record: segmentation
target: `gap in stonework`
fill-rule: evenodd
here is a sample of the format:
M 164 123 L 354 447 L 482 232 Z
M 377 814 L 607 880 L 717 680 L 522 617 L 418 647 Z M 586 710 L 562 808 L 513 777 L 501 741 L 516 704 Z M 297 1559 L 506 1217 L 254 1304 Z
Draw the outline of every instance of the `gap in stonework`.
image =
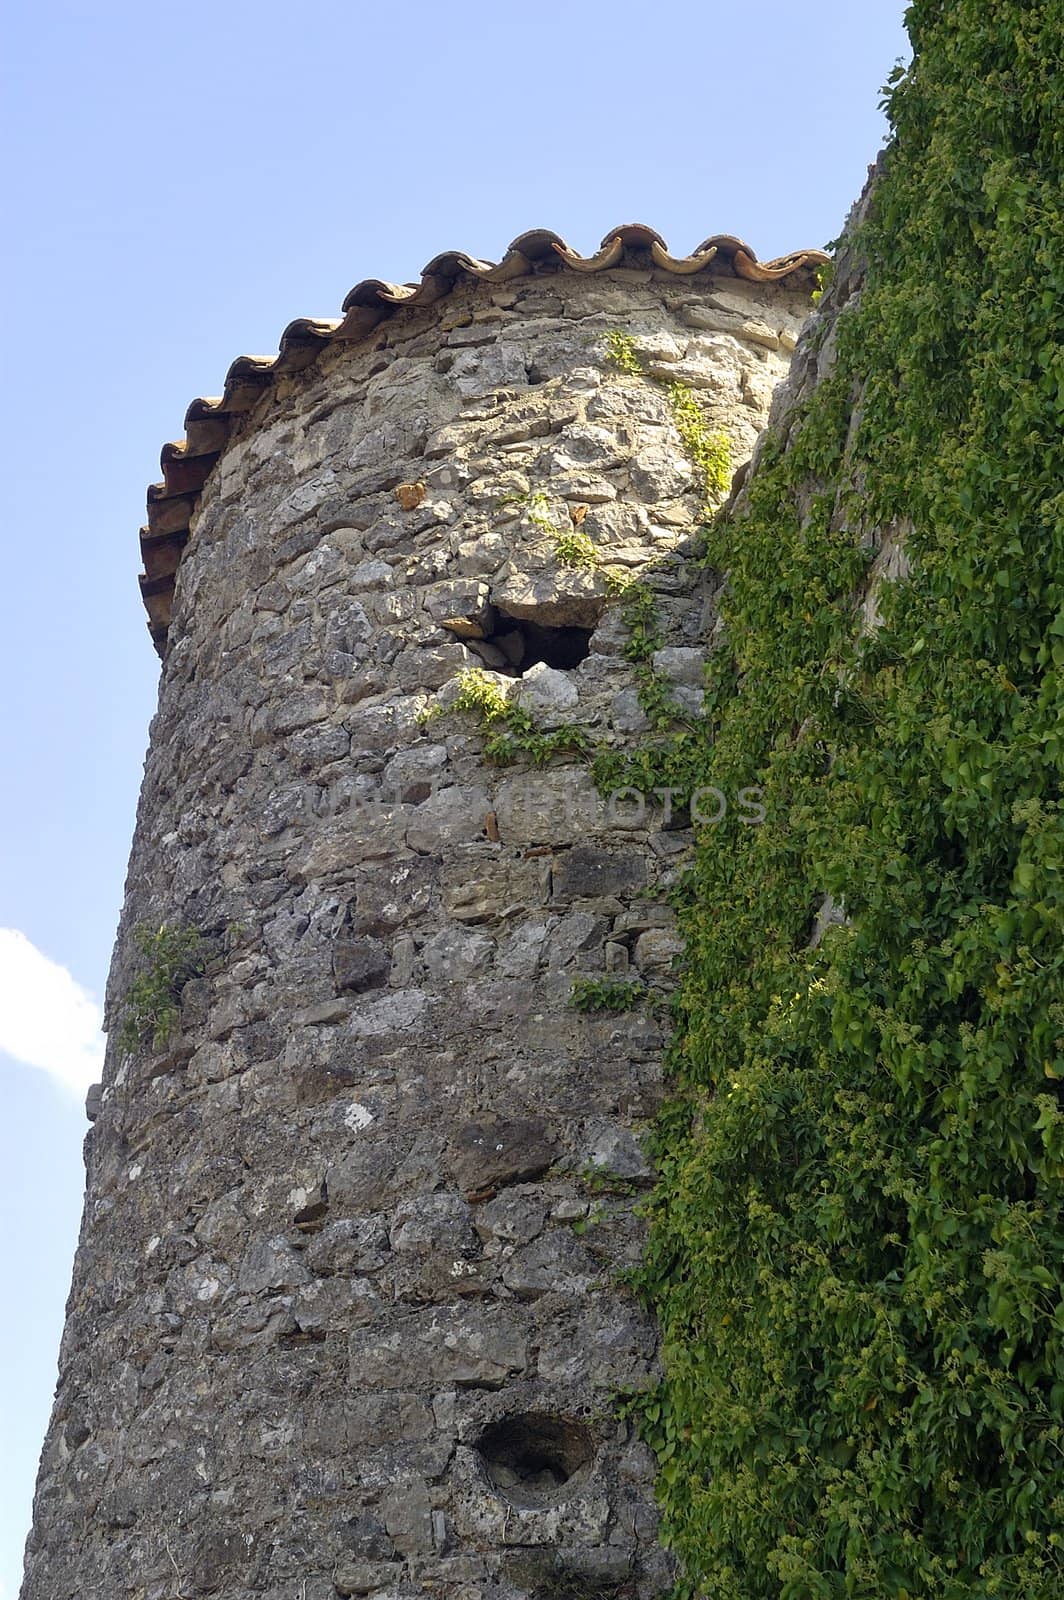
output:
M 587 1427 L 574 1419 L 534 1413 L 505 1416 L 484 1430 L 477 1444 L 477 1450 L 492 1486 L 506 1499 L 515 1505 L 529 1507 L 556 1503 L 574 1490 L 583 1480 L 594 1453 L 591 1435 Z
M 527 619 L 500 617 L 497 630 L 481 641 L 467 641 L 472 649 L 494 669 L 520 678 L 533 666 L 540 664 L 563 671 L 571 670 L 590 656 L 592 628 L 572 626 L 549 626 Z

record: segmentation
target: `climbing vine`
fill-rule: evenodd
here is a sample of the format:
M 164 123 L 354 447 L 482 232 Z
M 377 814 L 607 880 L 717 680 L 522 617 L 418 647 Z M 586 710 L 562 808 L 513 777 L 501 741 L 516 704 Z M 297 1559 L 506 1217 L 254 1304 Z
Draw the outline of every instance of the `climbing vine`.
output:
M 676 427 L 686 454 L 698 473 L 704 499 L 702 517 L 709 519 L 728 492 L 732 474 L 731 442 L 724 430 L 712 430 L 707 427 L 697 398 L 691 387 L 679 380 L 664 384 Z M 605 356 L 608 364 L 627 376 L 648 377 L 636 342 L 632 336 L 614 328 L 605 335 Z
M 539 728 L 530 712 L 511 700 L 495 680 L 482 669 L 473 668 L 461 672 L 457 678 L 457 694 L 445 705 L 433 705 L 421 718 L 424 725 L 452 712 L 470 715 L 487 735 L 484 747 L 485 757 L 499 765 L 506 765 L 523 757 L 535 768 L 546 766 L 558 754 L 585 756 L 591 745 L 589 734 L 580 725 L 567 723 L 550 730 Z
M 205 971 L 208 948 L 197 927 L 165 924 L 156 929 L 141 925 L 134 931 L 133 942 L 138 955 L 138 969 L 127 990 L 118 1040 L 121 1050 L 128 1055 L 144 1047 L 162 1048 L 177 1026 L 182 991 L 187 983 Z
M 727 494 L 732 476 L 731 446 L 727 434 L 720 430 L 711 430 L 707 428 L 693 390 L 683 382 L 671 382 L 667 389 L 674 420 L 686 453 L 698 472 L 702 483 L 705 500 L 702 513 L 707 519 Z
M 529 522 L 547 537 L 553 547 L 555 555 L 561 565 L 597 569 L 602 565 L 599 552 L 590 536 L 580 526 L 570 510 L 571 526 L 567 529 L 559 529 L 551 513 L 549 499 L 543 491 L 520 494 L 508 494 L 499 501 L 500 508 L 515 505 L 520 506 Z M 587 507 L 579 508 L 586 513 Z
M 622 615 L 627 635 L 622 654 L 632 668 L 635 679 L 639 704 L 652 729 L 658 731 L 670 727 L 676 720 L 685 720 L 685 713 L 673 696 L 669 679 L 654 666 L 653 655 L 664 644 L 655 592 L 644 579 L 632 581 L 622 593 Z
M 894 75 L 886 97 L 894 136 L 864 221 L 824 294 L 823 312 L 839 306 L 854 261 L 867 262 L 865 289 L 837 318 L 834 366 L 780 440 L 768 442 L 741 515 L 710 530 L 710 558 L 730 572 L 724 609 L 731 647 L 714 655 L 706 739 L 688 751 L 705 783 L 762 786 L 766 820 L 751 829 L 730 814 L 697 849 L 680 918 L 688 950 L 670 1059 L 675 1090 L 653 1133 L 660 1173 L 639 1287 L 663 1328 L 664 1383 L 630 1402 L 658 1454 L 666 1535 L 683 1560 L 682 1593 L 724 1600 L 1049 1600 L 1064 1588 L 1064 1207 L 1064 818 L 1064 509 L 1059 442 L 1064 415 L 1063 11 L 1057 0 L 917 0 L 907 12 L 915 63 Z M 882 626 L 862 630 L 854 607 L 881 539 L 901 540 L 910 573 L 876 595 Z M 845 906 L 846 920 L 812 935 L 824 895 Z

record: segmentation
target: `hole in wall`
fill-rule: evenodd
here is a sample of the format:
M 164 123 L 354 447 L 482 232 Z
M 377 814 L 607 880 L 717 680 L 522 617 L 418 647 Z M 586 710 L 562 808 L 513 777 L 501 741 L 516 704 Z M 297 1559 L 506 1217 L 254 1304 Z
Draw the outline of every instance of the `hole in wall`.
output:
M 511 632 L 516 633 L 521 643 L 520 660 L 514 664 L 520 673 L 541 662 L 548 666 L 564 670 L 572 669 L 589 656 L 592 629 L 573 626 L 549 627 L 530 620 L 517 620 Z
M 574 626 L 548 626 L 531 620 L 500 616 L 496 630 L 482 640 L 465 640 L 471 649 L 495 669 L 520 678 L 531 667 L 540 663 L 559 670 L 571 670 L 589 657 L 593 628 Z
M 594 1453 L 592 1435 L 586 1425 L 573 1419 L 538 1413 L 523 1413 L 502 1418 L 483 1430 L 476 1447 L 489 1481 L 500 1496 L 519 1508 L 533 1508 L 557 1504 L 579 1489 L 587 1476 Z

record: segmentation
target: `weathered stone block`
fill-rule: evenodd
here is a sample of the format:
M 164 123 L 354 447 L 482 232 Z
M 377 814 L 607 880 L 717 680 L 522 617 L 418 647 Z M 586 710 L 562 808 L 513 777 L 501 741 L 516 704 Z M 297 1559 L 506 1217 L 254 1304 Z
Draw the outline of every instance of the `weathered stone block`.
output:
M 507 978 L 533 978 L 540 968 L 544 959 L 551 925 L 549 921 L 537 919 L 520 923 L 500 946 L 496 958 L 496 969 L 501 976 Z
M 589 1251 L 576 1240 L 568 1228 L 558 1228 L 542 1233 L 531 1243 L 515 1252 L 504 1268 L 502 1276 L 505 1286 L 520 1299 L 529 1301 L 548 1293 L 583 1296 L 599 1275 L 599 1268 Z
M 579 703 L 579 691 L 570 673 L 552 668 L 541 662 L 534 665 L 524 673 L 515 695 L 516 702 L 532 713 L 540 713 L 550 717 L 573 710 Z
M 367 1039 L 393 1034 L 402 1034 L 415 1030 L 425 1018 L 430 1002 L 430 996 L 420 988 L 394 991 L 372 1001 L 365 1002 L 352 1015 L 347 1026 L 347 1033 L 354 1039 Z
M 362 1140 L 357 1146 L 330 1164 L 327 1170 L 327 1182 L 331 1208 L 338 1212 L 359 1215 L 387 1205 L 396 1191 L 397 1173 L 401 1155 L 391 1142 L 370 1141 Z
M 353 1450 L 404 1441 L 413 1442 L 431 1438 L 437 1427 L 431 1408 L 415 1393 L 390 1391 L 386 1393 L 351 1396 L 344 1399 L 342 1413 L 345 1421 L 347 1445 Z M 354 1533 L 351 1545 L 363 1555 L 383 1559 L 390 1553 L 382 1549 L 371 1518 Z
M 469 1204 L 457 1194 L 438 1192 L 425 1195 L 413 1196 L 401 1202 L 396 1209 L 391 1227 L 390 1242 L 393 1250 L 406 1253 L 423 1253 L 441 1251 L 450 1254 L 471 1253 L 476 1247 Z
M 507 1244 L 520 1245 L 529 1243 L 543 1228 L 546 1215 L 545 1203 L 533 1192 L 513 1189 L 504 1192 L 486 1204 L 477 1205 L 472 1212 L 474 1228 L 484 1242 L 499 1241 Z
M 601 965 L 601 951 L 608 925 L 604 918 L 588 911 L 574 910 L 559 918 L 551 933 L 548 943 L 548 964 L 553 967 L 565 966 L 577 962 L 583 967 Z M 590 952 L 598 953 L 599 960 L 590 962 L 580 959 Z
M 231 1527 L 203 1532 L 197 1539 L 191 1565 L 191 1579 L 197 1590 L 202 1593 L 213 1593 L 236 1586 L 248 1587 L 255 1583 L 259 1568 L 260 1539 L 255 1532 L 245 1532 L 239 1528 Z
M 520 1118 L 489 1117 L 464 1123 L 452 1137 L 447 1156 L 448 1169 L 464 1192 L 478 1192 L 532 1180 L 547 1170 L 559 1154 L 557 1142 L 545 1119 L 532 1117 Z
M 511 1377 L 524 1371 L 528 1363 L 528 1329 L 525 1319 L 508 1309 L 475 1305 L 436 1308 L 415 1313 L 393 1329 L 361 1329 L 352 1334 L 349 1355 L 349 1381 L 355 1388 L 384 1390 L 395 1387 L 410 1388 L 428 1382 L 440 1385 L 453 1384 L 460 1388 L 498 1388 Z
M 246 1252 L 238 1277 L 238 1287 L 244 1293 L 256 1295 L 297 1286 L 307 1281 L 308 1274 L 301 1261 L 284 1239 L 280 1237 L 255 1241 Z
M 356 936 L 339 938 L 333 943 L 332 962 L 334 978 L 338 992 L 359 992 L 386 984 L 391 967 L 391 956 L 386 946 L 377 939 Z
M 666 928 L 649 929 L 638 937 L 634 950 L 634 960 L 642 973 L 660 977 L 670 974 L 674 969 L 677 959 L 682 955 L 684 948 L 683 940 L 676 932 Z
M 594 627 L 602 613 L 609 591 L 605 576 L 598 570 L 585 567 L 558 567 L 554 570 L 515 570 L 492 588 L 492 599 L 497 608 L 509 616 L 534 621 L 548 627 Z M 586 500 L 591 498 L 584 488 L 574 487 L 574 496 Z
M 445 928 L 428 940 L 423 948 L 422 956 L 428 976 L 436 981 L 453 982 L 484 972 L 490 963 L 496 943 L 487 935 L 459 925 Z
M 652 660 L 653 667 L 675 682 L 701 688 L 704 681 L 706 659 L 704 651 L 690 647 L 670 646 L 655 651 Z
M 434 1547 L 431 1497 L 428 1486 L 422 1478 L 405 1476 L 387 1490 L 381 1500 L 381 1512 L 388 1532 L 397 1550 L 405 1556 L 429 1553 Z
M 456 844 L 468 843 L 482 836 L 485 818 L 491 807 L 487 789 L 456 784 L 433 791 L 423 803 L 417 805 L 410 814 L 405 836 L 409 848 L 422 854 L 442 855 Z
M 692 467 L 678 446 L 661 442 L 645 445 L 631 460 L 631 472 L 633 485 L 642 497 L 650 502 L 671 500 L 694 488 L 694 475 Z
M 314 1273 L 325 1276 L 372 1272 L 384 1264 L 388 1250 L 388 1234 L 383 1218 L 377 1215 L 341 1219 L 329 1223 L 310 1241 L 304 1254 L 306 1265 Z
M 476 398 L 490 394 L 501 388 L 525 387 L 527 383 L 526 359 L 523 348 L 516 344 L 501 340 L 485 348 L 461 350 L 447 368 L 447 380 L 463 398 Z
M 437 624 L 462 637 L 482 638 L 493 630 L 494 612 L 490 602 L 490 592 L 487 584 L 474 578 L 460 578 L 433 585 L 425 593 L 424 606 L 427 613 Z
M 602 813 L 602 801 L 586 767 L 573 766 L 523 774 L 505 779 L 500 785 L 496 796 L 495 809 L 501 837 L 505 844 L 532 845 L 567 842 L 595 825 Z
M 647 883 L 647 862 L 643 852 L 610 850 L 599 847 L 578 844 L 556 855 L 552 864 L 553 898 L 558 901 L 607 896 L 629 895 L 640 891 Z
M 360 1595 L 376 1591 L 383 1595 L 397 1593 L 390 1585 L 401 1579 L 403 1569 L 399 1563 L 372 1562 L 345 1556 L 337 1564 L 334 1575 L 334 1592 L 342 1596 Z
M 383 785 L 385 794 L 399 802 L 418 804 L 428 798 L 447 764 L 448 753 L 445 745 L 420 741 L 409 749 L 399 751 L 388 763 L 383 772 Z
M 354 876 L 355 896 L 352 912 L 353 932 L 386 938 L 410 922 L 426 915 L 435 903 L 439 890 L 439 865 L 421 856 L 406 860 L 392 858 L 385 864 L 362 868 Z
M 589 1123 L 586 1135 L 586 1157 L 588 1165 L 625 1180 L 644 1181 L 653 1177 L 653 1170 L 633 1133 L 615 1123 L 598 1120 Z
M 507 918 L 545 903 L 549 889 L 550 867 L 543 859 L 518 860 L 498 854 L 492 859 L 464 857 L 445 863 L 442 880 L 443 906 L 449 915 L 465 923 L 485 923 Z

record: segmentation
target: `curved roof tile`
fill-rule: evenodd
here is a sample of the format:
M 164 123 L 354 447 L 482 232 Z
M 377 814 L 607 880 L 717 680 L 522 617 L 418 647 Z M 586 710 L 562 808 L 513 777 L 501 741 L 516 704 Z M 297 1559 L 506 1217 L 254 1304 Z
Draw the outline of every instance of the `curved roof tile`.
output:
M 499 263 L 485 262 L 457 250 L 442 253 L 429 262 L 417 283 L 397 285 L 377 278 L 362 279 L 345 297 L 338 320 L 299 318 L 284 328 L 276 357 L 239 356 L 228 369 L 221 397 L 194 399 L 185 414 L 186 439 L 164 445 L 160 456 L 163 481 L 148 487 L 146 526 L 140 530 L 144 570 L 140 583 L 152 637 L 160 654 L 164 653 L 176 573 L 201 491 L 241 415 L 249 410 L 275 379 L 311 365 L 331 341 L 359 341 L 399 308 L 429 306 L 449 293 L 460 280 L 499 284 L 547 270 L 567 269 L 583 273 L 601 272 L 621 264 L 628 252 L 636 252 L 661 270 L 680 276 L 708 269 L 754 282 L 774 282 L 829 260 L 824 252 L 809 248 L 763 263 L 743 240 L 730 235 L 714 235 L 702 241 L 689 256 L 673 257 L 659 234 L 645 225 L 634 223 L 611 229 L 595 254 L 584 258 L 552 230 L 533 229 L 514 238 Z

